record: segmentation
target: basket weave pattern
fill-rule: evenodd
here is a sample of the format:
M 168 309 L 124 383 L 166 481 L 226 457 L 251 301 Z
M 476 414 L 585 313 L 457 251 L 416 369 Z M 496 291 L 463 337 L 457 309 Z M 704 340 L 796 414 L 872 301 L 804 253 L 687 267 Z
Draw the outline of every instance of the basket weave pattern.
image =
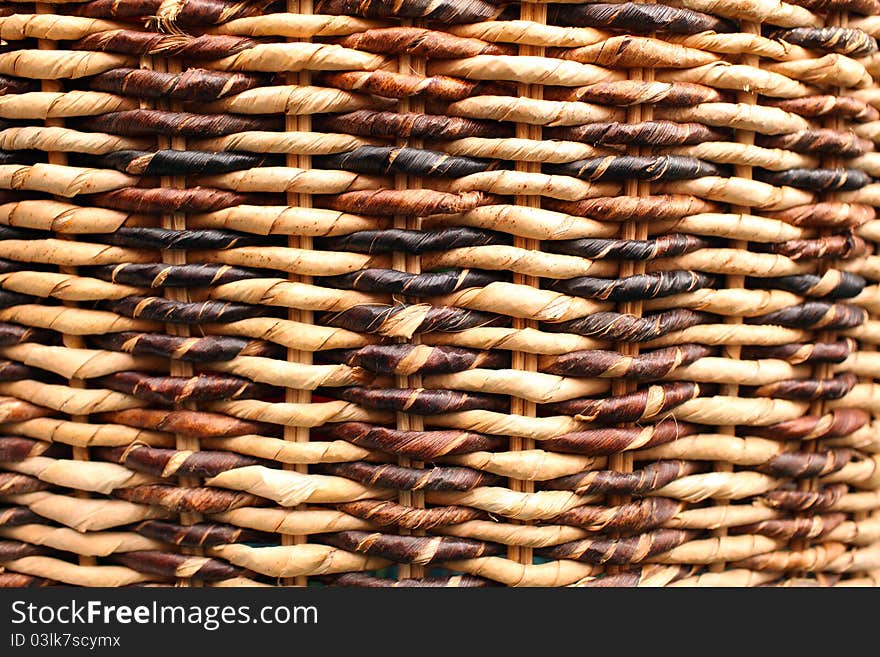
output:
M 239 0 L 76 0 L 0 6 L 0 330 L 0 586 L 72 585 L 631 586 L 880 585 L 880 261 L 880 183 L 880 87 L 880 4 L 875 0 L 665 0 L 666 4 L 503 4 L 490 0 Z

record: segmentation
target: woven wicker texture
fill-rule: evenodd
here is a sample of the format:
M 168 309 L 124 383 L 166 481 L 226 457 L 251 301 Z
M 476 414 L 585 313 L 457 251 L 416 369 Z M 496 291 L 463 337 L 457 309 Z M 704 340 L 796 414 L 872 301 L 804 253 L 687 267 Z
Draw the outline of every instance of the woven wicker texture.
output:
M 664 586 L 880 585 L 880 223 L 874 211 L 880 202 L 879 0 L 664 0 L 665 4 L 498 4 L 493 0 L 144 0 L 0 5 L 0 471 L 0 585 Z

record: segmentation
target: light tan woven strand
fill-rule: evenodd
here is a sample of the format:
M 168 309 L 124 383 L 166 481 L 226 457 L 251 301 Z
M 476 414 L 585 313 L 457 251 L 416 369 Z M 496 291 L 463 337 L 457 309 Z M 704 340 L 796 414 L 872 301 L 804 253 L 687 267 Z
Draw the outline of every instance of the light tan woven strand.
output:
M 64 333 L 62 339 L 65 346 L 71 348 L 84 348 L 84 339 L 80 336 Z M 64 92 L 63 83 L 56 80 L 42 80 L 40 89 L 45 92 Z M 62 165 L 67 164 L 67 155 L 63 152 L 50 151 L 47 155 L 48 163 Z M 88 447 L 73 447 L 73 454 L 75 460 L 90 460 Z M 46 39 L 38 39 L 37 43 L 40 50 L 50 51 L 57 48 L 57 42 Z M 54 14 L 52 4 L 39 3 L 35 5 L 37 14 Z M 94 557 L 80 555 L 77 560 L 81 566 L 93 566 L 97 563 Z M 48 127 L 63 127 L 64 119 L 47 118 L 44 123 Z M 81 379 L 72 378 L 68 380 L 71 388 L 84 388 L 86 383 Z M 59 271 L 64 274 L 76 275 L 76 267 L 59 267 Z M 88 415 L 77 415 L 70 418 L 76 422 L 88 422 Z M 88 497 L 90 493 L 83 491 L 76 491 L 75 496 L 80 497 Z M 78 303 L 64 301 L 65 306 L 76 307 Z M 74 239 L 76 238 L 62 235 L 62 239 Z
M 531 3 L 520 3 L 520 19 L 542 24 L 546 23 L 547 9 L 545 4 Z M 511 366 L 515 371 L 534 372 L 538 370 L 538 361 L 535 354 L 513 351 L 511 355 Z M 540 141 L 543 139 L 541 126 L 517 122 L 516 127 L 516 138 Z M 511 413 L 531 417 L 536 415 L 536 403 L 517 397 L 511 397 Z M 508 558 L 526 566 L 533 564 L 532 549 L 524 546 L 509 546 Z M 543 97 L 543 86 L 538 84 L 528 84 L 520 83 L 518 87 L 518 96 L 541 101 Z M 534 449 L 534 441 L 524 437 L 510 436 L 510 452 Z M 536 251 L 542 250 L 540 240 L 518 237 L 514 239 L 514 247 Z M 530 286 L 534 288 L 540 288 L 540 278 L 516 273 L 512 277 L 513 284 Z M 520 56 L 543 56 L 545 51 L 543 46 L 520 44 L 517 51 Z M 534 208 L 541 208 L 541 197 L 516 195 L 515 200 L 516 205 Z M 532 481 L 510 479 L 510 490 L 531 493 L 536 489 Z M 541 172 L 540 163 L 518 161 L 514 164 L 517 171 L 532 172 Z M 511 321 L 513 328 L 519 330 L 538 327 L 538 321 L 515 318 Z
M 287 111 L 285 115 L 285 130 L 289 132 L 298 131 L 309 131 L 311 127 L 311 115 L 307 113 L 299 114 L 294 111 Z M 296 427 L 284 426 L 284 439 L 300 443 L 309 442 L 311 430 L 307 427 Z M 285 388 L 285 401 L 289 403 L 309 403 L 311 399 L 311 391 L 299 389 Z M 292 14 L 312 14 L 313 0 L 287 0 L 287 11 Z M 286 193 L 286 201 L 289 206 L 308 208 L 312 206 L 311 195 L 306 193 Z M 288 154 L 285 159 L 288 166 L 309 170 L 311 163 L 311 156 L 302 154 Z M 287 83 L 293 85 L 309 86 L 311 82 L 311 74 L 307 69 L 296 73 L 286 73 Z M 312 352 L 288 348 L 287 353 L 288 362 L 312 364 Z M 293 248 L 312 249 L 312 237 L 291 234 L 288 238 L 288 246 Z M 312 324 L 313 315 L 311 311 L 290 308 L 288 312 L 288 320 Z M 300 545 L 309 541 L 306 535 L 281 534 L 281 545 Z M 283 578 L 282 582 L 288 585 L 307 586 L 307 575 L 299 575 L 291 578 Z M 308 466 L 304 464 L 291 465 L 285 464 L 284 468 L 303 473 L 308 473 Z M 291 281 L 310 283 L 311 277 L 291 273 L 288 277 Z M 309 41 L 307 38 L 288 38 L 288 41 Z

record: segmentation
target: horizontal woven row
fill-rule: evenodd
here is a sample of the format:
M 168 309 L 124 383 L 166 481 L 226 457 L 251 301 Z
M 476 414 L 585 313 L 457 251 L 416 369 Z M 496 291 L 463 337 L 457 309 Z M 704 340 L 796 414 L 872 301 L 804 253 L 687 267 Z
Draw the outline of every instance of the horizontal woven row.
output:
M 877 585 L 880 571 L 880 351 L 880 152 L 880 4 L 875 0 L 665 0 L 661 3 L 501 3 L 485 0 L 287 0 L 90 0 L 0 5 L 0 586 L 78 585 L 601 586 Z

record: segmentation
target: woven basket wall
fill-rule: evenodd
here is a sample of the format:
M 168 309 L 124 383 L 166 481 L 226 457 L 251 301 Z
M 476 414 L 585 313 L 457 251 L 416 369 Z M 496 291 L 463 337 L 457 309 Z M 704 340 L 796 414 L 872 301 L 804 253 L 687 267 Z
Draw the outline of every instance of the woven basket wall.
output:
M 90 0 L 0 8 L 0 491 L 0 585 L 642 586 L 873 585 L 880 583 L 880 344 L 880 183 L 880 91 L 879 0 L 666 0 L 666 4 L 498 4 L 489 0 L 300 0 Z

